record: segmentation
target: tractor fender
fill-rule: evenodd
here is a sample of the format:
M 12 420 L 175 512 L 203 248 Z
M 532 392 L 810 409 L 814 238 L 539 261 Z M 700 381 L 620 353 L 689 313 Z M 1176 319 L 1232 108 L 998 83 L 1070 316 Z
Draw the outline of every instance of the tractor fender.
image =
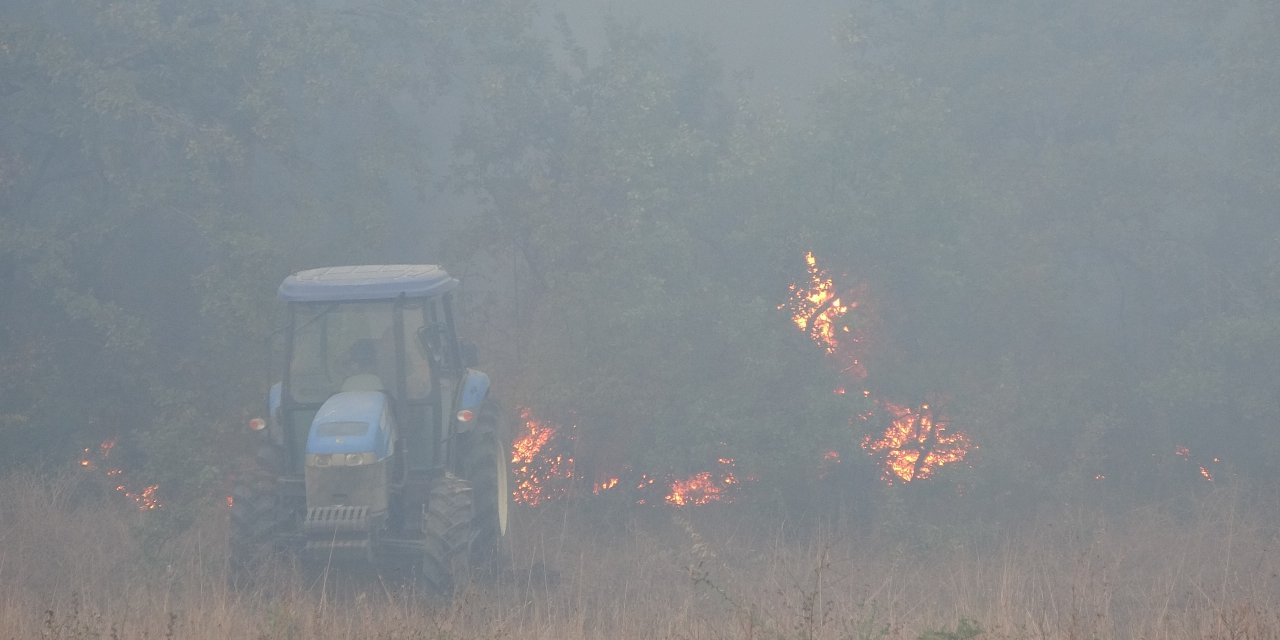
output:
M 282 399 L 282 382 L 276 382 L 271 386 L 267 395 L 267 411 L 266 415 L 267 429 L 272 444 L 279 446 L 284 446 L 284 436 L 283 431 L 280 427 Z
M 472 369 L 467 369 L 460 382 L 455 407 L 456 412 L 467 410 L 478 414 L 488 395 L 490 384 L 490 378 L 483 372 Z M 459 431 L 465 430 L 468 425 L 461 422 L 458 426 Z

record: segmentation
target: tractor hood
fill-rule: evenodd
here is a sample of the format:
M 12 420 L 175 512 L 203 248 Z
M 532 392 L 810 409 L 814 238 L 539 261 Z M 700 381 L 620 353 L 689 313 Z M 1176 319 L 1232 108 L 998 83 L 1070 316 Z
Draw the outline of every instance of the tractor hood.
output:
M 374 453 L 378 460 L 386 458 L 391 452 L 394 427 L 391 418 L 386 395 L 380 392 L 368 391 L 354 391 L 335 394 L 322 405 L 310 427 L 306 448 L 306 454 Z

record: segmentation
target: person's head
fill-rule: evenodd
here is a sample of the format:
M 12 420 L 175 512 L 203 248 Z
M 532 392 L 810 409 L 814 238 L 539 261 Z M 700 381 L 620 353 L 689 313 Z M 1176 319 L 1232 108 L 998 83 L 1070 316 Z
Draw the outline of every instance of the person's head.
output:
M 372 372 L 376 366 L 376 348 L 373 340 L 368 338 L 355 341 L 349 349 L 346 361 L 347 365 L 352 371 L 359 372 Z

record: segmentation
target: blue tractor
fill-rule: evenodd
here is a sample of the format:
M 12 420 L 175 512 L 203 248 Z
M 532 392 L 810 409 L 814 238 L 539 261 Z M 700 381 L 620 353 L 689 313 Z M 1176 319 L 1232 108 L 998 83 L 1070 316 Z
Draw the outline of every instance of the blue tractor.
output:
M 489 377 L 474 367 L 475 347 L 457 340 L 453 310 L 453 293 L 459 282 L 436 265 L 372 265 L 312 269 L 289 275 L 278 288 L 288 312 L 281 377 L 268 393 L 268 418 L 249 422 L 258 439 L 254 465 L 238 477 L 232 496 L 229 548 L 233 570 L 249 570 L 267 554 L 285 551 L 298 555 L 305 564 L 414 567 L 429 586 L 445 592 L 475 568 L 496 565 L 506 531 L 509 500 L 507 458 L 510 437 L 489 394 Z

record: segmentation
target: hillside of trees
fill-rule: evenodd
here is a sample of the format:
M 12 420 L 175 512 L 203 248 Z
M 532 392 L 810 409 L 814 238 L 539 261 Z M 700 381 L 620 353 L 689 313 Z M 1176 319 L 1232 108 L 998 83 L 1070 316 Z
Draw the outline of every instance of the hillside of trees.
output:
M 909 406 L 930 403 L 977 446 L 968 459 L 919 484 L 987 506 L 1025 504 L 1104 483 L 1119 495 L 1159 496 L 1221 482 L 1274 483 L 1280 463 L 1280 117 L 1280 5 L 1256 0 L 943 3 L 921 0 L 850 3 L 831 32 L 842 52 L 798 110 L 735 81 L 734 66 L 703 38 L 626 19 L 610 21 L 599 46 L 582 45 L 565 21 L 549 33 L 537 3 L 522 0 L 326 2 L 283 0 L 83 2 L 55 0 L 0 7 L 0 468 L 11 471 L 70 466 L 84 448 L 115 437 L 134 470 L 161 484 L 169 506 L 218 498 L 245 419 L 258 414 L 269 379 L 262 346 L 281 321 L 274 288 L 291 271 L 330 264 L 436 262 L 463 279 L 465 325 L 504 402 L 577 427 L 602 459 L 682 474 L 729 454 L 763 499 L 803 503 L 915 489 L 906 482 L 884 488 L 860 443 L 870 427 L 856 420 L 860 395 L 831 393 L 848 376 L 778 309 L 806 274 L 807 252 L 861 304 L 846 317 L 864 336 L 865 389 Z M 850 492 L 812 492 L 824 452 L 839 453 Z

